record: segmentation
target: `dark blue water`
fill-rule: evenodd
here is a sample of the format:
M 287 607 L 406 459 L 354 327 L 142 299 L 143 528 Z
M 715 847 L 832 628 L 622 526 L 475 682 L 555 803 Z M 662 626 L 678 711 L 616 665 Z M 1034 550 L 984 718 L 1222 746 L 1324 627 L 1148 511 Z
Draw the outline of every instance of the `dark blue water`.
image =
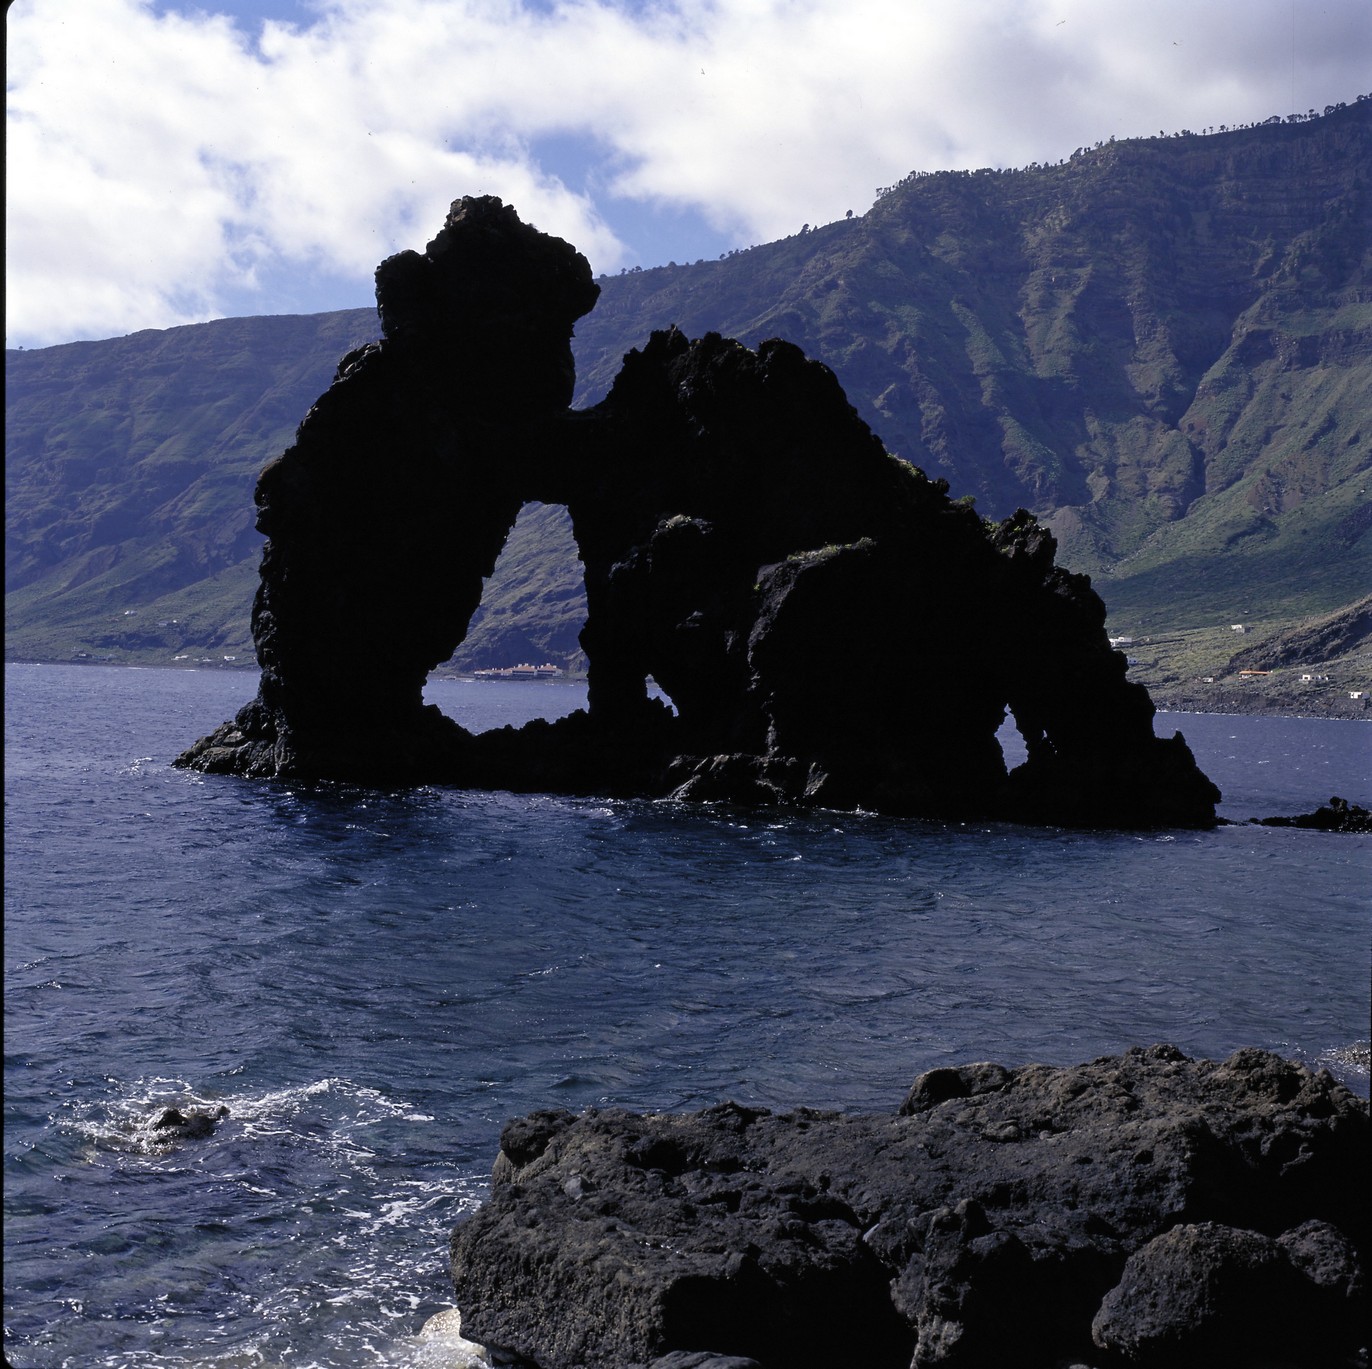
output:
M 14 1366 L 452 1366 L 452 1352 L 412 1337 L 449 1299 L 444 1250 L 450 1225 L 481 1198 L 503 1120 L 538 1106 L 686 1109 L 729 1097 L 763 1105 L 891 1109 L 921 1069 L 969 1060 L 1071 1062 L 1161 1039 L 1210 1057 L 1253 1043 L 1327 1066 L 1365 1094 L 1372 839 L 1249 827 L 1146 836 L 916 823 L 843 815 L 741 814 L 661 803 L 613 803 L 506 794 L 305 789 L 175 772 L 170 758 L 252 695 L 256 677 L 233 673 L 6 666 L 5 1349 Z M 1182 728 L 1235 818 L 1309 810 L 1335 793 L 1366 804 L 1372 794 L 1372 726 L 1356 723 L 1160 714 L 1159 732 Z M 429 696 L 474 729 L 575 707 L 584 697 L 574 686 L 438 682 Z M 167 1146 L 150 1125 L 164 1106 L 223 1105 L 231 1112 L 211 1139 Z

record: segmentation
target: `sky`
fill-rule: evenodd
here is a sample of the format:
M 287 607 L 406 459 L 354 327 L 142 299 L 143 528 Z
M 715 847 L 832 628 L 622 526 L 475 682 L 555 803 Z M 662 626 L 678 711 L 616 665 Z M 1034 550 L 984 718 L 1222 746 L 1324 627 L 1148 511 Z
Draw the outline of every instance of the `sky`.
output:
M 596 274 L 707 259 L 868 210 L 878 190 L 911 172 L 1053 163 L 1100 141 L 1248 123 L 1352 100 L 1372 89 L 1372 4 L 1359 0 L 617 0 L 13 0 L 7 11 L 6 344 L 30 348 L 231 316 L 314 312 L 371 305 L 376 263 L 403 248 L 423 249 L 458 196 L 493 194 L 586 253 Z

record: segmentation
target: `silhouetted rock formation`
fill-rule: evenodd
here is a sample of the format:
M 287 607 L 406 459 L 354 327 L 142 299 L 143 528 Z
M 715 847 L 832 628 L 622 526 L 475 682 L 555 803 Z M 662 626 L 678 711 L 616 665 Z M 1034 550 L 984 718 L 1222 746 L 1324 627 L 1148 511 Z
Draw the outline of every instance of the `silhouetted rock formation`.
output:
M 542 1369 L 660 1367 L 746 1356 L 768 1369 L 855 1363 L 875 1369 L 1128 1364 L 1157 1369 L 1215 1365 L 1330 1366 L 1352 1363 L 1361 1344 L 1368 1245 L 1367 1106 L 1329 1076 L 1254 1049 L 1220 1062 L 1190 1060 L 1164 1045 L 1069 1068 L 980 1064 L 922 1074 L 897 1114 L 860 1116 L 805 1110 L 783 1115 L 727 1103 L 690 1115 L 541 1111 L 505 1127 L 489 1201 L 452 1234 L 452 1271 L 465 1334 Z
M 1323 805 L 1310 813 L 1291 816 L 1278 816 L 1249 820 L 1256 825 L 1300 828 L 1305 829 L 1358 834 L 1372 833 L 1372 810 L 1350 802 L 1338 796 L 1333 796 L 1327 805 Z
M 1105 609 L 1088 580 L 1054 567 L 1054 539 L 1025 512 L 991 526 L 916 469 L 890 456 L 848 403 L 832 372 L 781 340 L 751 350 L 711 333 L 693 342 L 672 328 L 630 353 L 608 397 L 594 409 L 572 413 L 571 329 L 597 298 L 587 262 L 566 243 L 535 232 L 495 198 L 459 200 L 425 254 L 402 253 L 377 269 L 377 298 L 386 338 L 344 358 L 336 380 L 302 423 L 295 445 L 263 471 L 255 498 L 267 544 L 252 626 L 263 671 L 259 697 L 179 763 L 229 773 L 865 808 L 923 816 L 984 816 L 1090 825 L 1211 825 L 1218 795 L 1180 738 L 1154 739 L 1152 703 L 1105 639 Z M 589 710 L 558 722 L 473 736 L 421 702 L 424 679 L 461 641 L 516 514 L 526 501 L 567 505 L 586 575 Z M 1028 761 L 1008 777 L 995 734 L 1008 705 L 1028 743 Z M 346 639 L 361 667 L 336 668 L 330 645 Z M 676 715 L 647 696 L 650 674 L 673 700 Z

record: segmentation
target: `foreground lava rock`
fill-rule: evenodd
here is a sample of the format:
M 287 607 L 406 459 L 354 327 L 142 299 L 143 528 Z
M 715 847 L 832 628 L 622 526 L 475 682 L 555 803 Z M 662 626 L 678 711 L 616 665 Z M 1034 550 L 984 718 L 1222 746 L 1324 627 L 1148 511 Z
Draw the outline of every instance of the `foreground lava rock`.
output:
M 616 1110 L 536 1113 L 506 1126 L 489 1201 L 453 1233 L 452 1271 L 465 1334 L 539 1369 L 744 1364 L 780 1369 L 809 1364 L 861 1364 L 866 1369 L 1017 1366 L 1331 1366 L 1362 1363 L 1368 1244 L 1367 1106 L 1329 1076 L 1254 1049 L 1221 1062 L 1191 1060 L 1165 1045 L 1068 1068 L 973 1065 L 921 1075 L 897 1114 L 861 1117 L 805 1110 L 783 1115 L 726 1103 L 691 1115 L 636 1115 Z
M 267 543 L 252 625 L 263 676 L 257 700 L 179 759 L 192 768 L 237 774 L 866 808 L 899 814 L 1116 826 L 1213 825 L 1218 796 L 1180 737 L 1154 738 L 1152 701 L 1105 638 L 1105 608 L 1087 580 L 1054 566 L 1055 541 L 1024 511 L 995 526 L 885 449 L 853 411 L 831 371 L 778 339 L 753 351 L 713 333 L 693 342 L 672 328 L 629 355 L 608 397 L 591 411 L 572 412 L 571 328 L 599 294 L 585 259 L 566 243 L 536 232 L 496 198 L 459 200 L 425 254 L 401 253 L 377 269 L 377 300 L 385 338 L 342 359 L 336 381 L 302 422 L 295 445 L 262 472 L 255 495 Z M 586 575 L 589 709 L 557 723 L 473 736 L 421 701 L 425 677 L 461 643 L 518 510 L 528 501 L 566 505 Z M 995 734 L 1009 707 L 1027 744 L 1028 760 L 1008 775 Z M 647 696 L 649 675 L 672 697 L 676 715 Z

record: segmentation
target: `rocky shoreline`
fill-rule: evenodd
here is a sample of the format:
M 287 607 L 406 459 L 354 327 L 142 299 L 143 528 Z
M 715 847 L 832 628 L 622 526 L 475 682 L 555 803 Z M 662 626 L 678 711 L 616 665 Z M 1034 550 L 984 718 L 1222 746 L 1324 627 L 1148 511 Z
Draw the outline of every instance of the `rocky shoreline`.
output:
M 1257 1049 L 1241 1050 L 1223 1062 L 1191 1059 L 1161 1044 L 1067 1068 L 979 1063 L 921 1074 L 897 1112 L 858 1116 L 804 1109 L 784 1114 L 726 1103 L 690 1115 L 544 1111 L 506 1125 L 488 1202 L 453 1232 L 450 1261 L 463 1332 L 500 1360 L 530 1369 L 781 1369 L 828 1363 L 895 1369 L 1242 1366 L 1331 1368 L 1366 1364 L 1365 1273 L 1369 1249 L 1368 1106 L 1330 1076 Z
M 1254 717 L 1280 717 L 1354 721 L 1372 721 L 1372 700 L 1366 697 L 1355 700 L 1344 693 L 1291 690 L 1275 693 L 1243 690 L 1241 699 L 1226 696 L 1240 692 L 1213 687 L 1184 690 L 1161 688 L 1149 685 L 1149 693 L 1160 713 L 1192 713 Z

